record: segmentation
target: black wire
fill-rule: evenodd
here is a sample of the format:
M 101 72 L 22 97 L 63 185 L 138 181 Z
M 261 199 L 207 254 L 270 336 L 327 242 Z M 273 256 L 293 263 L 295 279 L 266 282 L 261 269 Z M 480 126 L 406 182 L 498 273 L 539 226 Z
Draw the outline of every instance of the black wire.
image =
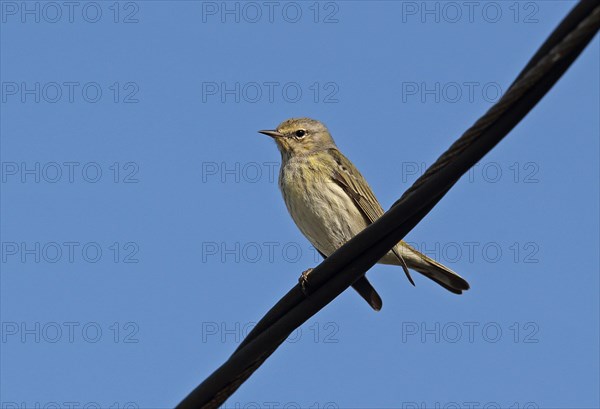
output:
M 458 139 L 407 191 L 382 217 L 331 255 L 312 271 L 310 285 L 314 292 L 306 298 L 297 284 L 262 319 L 228 360 L 185 398 L 177 407 L 178 409 L 197 408 L 215 408 L 222 404 L 276 349 L 292 332 L 340 294 L 359 278 L 396 244 L 424 217 L 467 170 L 476 163 L 516 126 L 550 89 L 573 62 L 594 36 L 600 27 L 600 8 L 597 1 L 582 0 L 568 15 L 543 45 L 499 102 Z
M 554 47 L 565 37 L 578 26 L 581 21 L 581 16 L 589 13 L 591 9 L 598 5 L 598 0 L 583 0 L 566 16 L 537 51 L 526 66 L 524 67 L 511 86 L 516 82 L 522 78 L 524 74 L 532 68 Z

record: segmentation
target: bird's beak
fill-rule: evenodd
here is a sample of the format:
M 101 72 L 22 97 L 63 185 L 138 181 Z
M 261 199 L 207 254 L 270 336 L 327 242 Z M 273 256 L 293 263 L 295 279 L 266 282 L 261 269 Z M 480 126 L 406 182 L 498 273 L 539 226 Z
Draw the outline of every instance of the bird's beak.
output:
M 275 130 L 261 130 L 257 132 L 270 136 L 270 137 L 274 138 L 278 138 L 283 137 L 283 134 L 282 134 Z

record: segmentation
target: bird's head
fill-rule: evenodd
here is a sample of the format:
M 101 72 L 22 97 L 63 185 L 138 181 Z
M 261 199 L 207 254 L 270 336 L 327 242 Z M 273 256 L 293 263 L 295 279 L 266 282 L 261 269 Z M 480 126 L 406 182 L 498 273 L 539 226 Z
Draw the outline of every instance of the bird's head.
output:
M 334 147 L 335 144 L 328 130 L 324 124 L 316 120 L 308 118 L 292 118 L 283 122 L 274 130 L 263 130 L 258 132 L 272 137 L 275 141 L 284 158 L 304 155 Z

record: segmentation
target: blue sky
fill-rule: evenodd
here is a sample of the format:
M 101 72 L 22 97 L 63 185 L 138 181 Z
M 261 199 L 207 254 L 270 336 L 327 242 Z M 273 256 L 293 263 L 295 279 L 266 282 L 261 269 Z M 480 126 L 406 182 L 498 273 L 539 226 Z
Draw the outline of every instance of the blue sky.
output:
M 239 2 L 159 1 L 59 3 L 54 2 L 1 2 L 1 302 L 1 407 L 171 408 L 230 355 L 252 326 L 319 259 L 288 216 L 276 183 L 280 156 L 270 138 L 257 133 L 290 117 L 307 116 L 326 122 L 341 150 L 357 165 L 386 209 L 469 126 L 494 103 L 574 3 L 569 1 L 509 2 Z M 596 37 L 568 72 L 511 134 L 476 166 L 405 239 L 464 276 L 473 288 L 462 296 L 452 295 L 419 275 L 414 289 L 399 268 L 377 265 L 367 275 L 384 299 L 383 311 L 375 313 L 352 291 L 348 290 L 298 330 L 226 404 L 225 408 L 345 408 L 350 407 L 385 408 L 595 408 L 599 406 L 599 43 Z

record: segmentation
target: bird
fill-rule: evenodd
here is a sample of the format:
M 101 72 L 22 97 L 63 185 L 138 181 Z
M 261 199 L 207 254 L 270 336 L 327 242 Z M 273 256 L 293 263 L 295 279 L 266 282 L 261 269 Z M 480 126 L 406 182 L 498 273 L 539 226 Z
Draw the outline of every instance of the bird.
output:
M 257 131 L 274 139 L 281 155 L 281 163 L 278 184 L 288 211 L 299 230 L 324 258 L 328 256 L 384 214 L 384 210 L 365 179 L 349 159 L 340 152 L 326 126 L 317 120 L 306 118 L 291 118 L 280 123 L 276 129 Z M 411 285 L 415 285 L 408 269 L 415 270 L 452 293 L 459 294 L 470 288 L 468 282 L 449 268 L 419 252 L 404 241 L 400 242 L 377 262 L 402 267 Z M 381 310 L 383 301 L 365 275 L 351 285 L 375 311 Z M 299 279 L 302 284 L 307 283 L 311 269 L 307 269 Z

